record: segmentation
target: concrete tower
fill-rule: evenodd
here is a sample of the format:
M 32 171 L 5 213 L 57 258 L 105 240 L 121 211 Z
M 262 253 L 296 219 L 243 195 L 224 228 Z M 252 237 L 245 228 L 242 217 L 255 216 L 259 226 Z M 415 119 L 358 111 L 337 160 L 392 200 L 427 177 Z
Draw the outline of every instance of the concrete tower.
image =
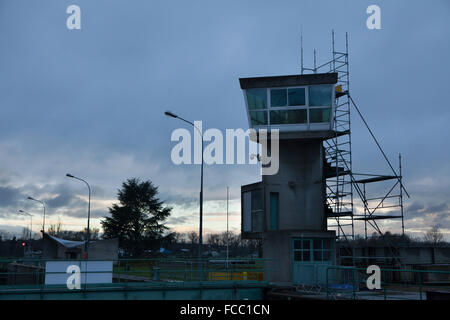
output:
M 242 232 L 243 238 L 263 239 L 263 258 L 270 260 L 268 271 L 264 273 L 265 280 L 283 283 L 310 283 L 324 281 L 324 266 L 335 263 L 335 231 L 327 231 L 326 179 L 334 170 L 326 163 L 322 141 L 340 134 L 333 129 L 337 77 L 336 73 L 317 74 L 247 78 L 241 78 L 240 83 L 245 98 L 249 127 L 255 129 L 279 130 L 279 171 L 274 175 L 262 175 L 262 181 L 241 187 L 241 206 Z

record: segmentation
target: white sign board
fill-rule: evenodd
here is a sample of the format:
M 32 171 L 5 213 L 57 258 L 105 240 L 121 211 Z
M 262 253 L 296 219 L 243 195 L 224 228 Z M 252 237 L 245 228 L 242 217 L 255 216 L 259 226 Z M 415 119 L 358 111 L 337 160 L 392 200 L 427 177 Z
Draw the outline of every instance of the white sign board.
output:
M 68 278 L 72 274 L 66 273 L 68 266 L 75 265 L 79 267 L 81 272 L 81 284 L 87 283 L 89 284 L 112 283 L 113 269 L 113 261 L 47 261 L 46 265 L 45 284 L 54 285 L 58 284 L 65 285 Z

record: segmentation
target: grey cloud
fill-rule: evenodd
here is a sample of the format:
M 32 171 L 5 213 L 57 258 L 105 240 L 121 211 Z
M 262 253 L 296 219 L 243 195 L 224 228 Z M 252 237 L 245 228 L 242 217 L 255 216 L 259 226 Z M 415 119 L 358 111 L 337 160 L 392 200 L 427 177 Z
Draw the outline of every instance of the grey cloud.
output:
M 425 208 L 426 208 L 424 204 L 422 203 L 417 202 L 413 202 L 413 203 L 405 208 L 405 213 L 407 217 L 412 218 L 419 216 L 422 216 L 424 213 Z
M 74 207 L 68 208 L 63 211 L 60 211 L 66 216 L 72 217 L 75 218 L 79 218 L 83 219 L 87 218 L 87 207 L 86 205 L 83 207 Z M 90 210 L 90 216 L 92 219 L 97 218 L 102 218 L 106 216 L 108 216 L 108 212 L 109 212 L 107 208 L 103 209 Z
M 183 209 L 185 209 L 190 208 L 194 206 L 198 206 L 199 201 L 199 197 L 192 197 L 181 194 L 169 194 L 165 193 L 160 196 L 161 199 L 164 199 L 165 205 L 175 205 L 179 206 Z
M 167 223 L 167 224 L 176 225 L 180 225 L 184 224 L 189 221 L 189 217 L 183 216 L 176 217 L 172 216 L 168 218 Z
M 448 203 L 439 203 L 441 204 L 430 205 L 427 209 L 426 211 L 430 213 L 446 213 L 450 212 Z
M 80 206 L 85 205 L 86 202 L 78 198 L 77 195 L 73 191 L 66 187 L 61 187 L 59 188 L 54 188 L 54 193 L 56 190 L 57 194 L 56 197 L 46 200 L 46 204 L 50 207 L 48 208 L 56 209 L 69 206 L 75 206 L 79 207 Z
M 437 204 L 431 203 L 424 203 L 416 201 L 410 205 L 405 208 L 405 223 L 407 227 L 416 226 L 429 227 L 437 224 L 444 228 L 450 228 L 450 209 L 447 203 L 441 203 Z M 419 222 L 414 222 L 413 218 L 416 219 L 419 218 Z
M 434 204 L 432 203 L 424 204 L 426 203 L 415 201 L 417 202 L 414 202 L 410 205 L 405 207 L 405 216 L 409 218 L 422 217 L 432 214 L 443 215 L 450 213 L 450 209 L 447 203 Z
M 6 207 L 16 205 L 20 199 L 24 197 L 20 189 L 18 188 L 11 187 L 5 186 L 0 186 L 0 207 Z

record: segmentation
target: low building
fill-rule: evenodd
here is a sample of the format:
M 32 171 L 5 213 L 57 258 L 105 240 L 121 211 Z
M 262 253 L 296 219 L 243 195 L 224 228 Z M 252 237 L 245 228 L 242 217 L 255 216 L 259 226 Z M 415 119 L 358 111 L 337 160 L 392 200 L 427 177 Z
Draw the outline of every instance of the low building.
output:
M 76 260 L 83 259 L 85 255 L 85 241 L 75 241 L 63 239 L 44 233 L 42 249 L 42 258 L 47 259 L 72 259 Z M 88 250 L 90 260 L 117 260 L 119 248 L 118 239 L 108 239 L 104 240 L 98 240 L 90 241 Z

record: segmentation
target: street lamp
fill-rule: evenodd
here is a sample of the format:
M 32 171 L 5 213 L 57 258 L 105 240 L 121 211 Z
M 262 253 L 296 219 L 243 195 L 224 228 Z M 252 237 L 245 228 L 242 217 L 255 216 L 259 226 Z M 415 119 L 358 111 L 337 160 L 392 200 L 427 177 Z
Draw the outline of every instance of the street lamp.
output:
M 176 115 L 169 111 L 165 111 L 165 115 L 173 118 L 177 118 L 193 126 L 199 133 L 201 137 L 201 147 L 202 151 L 201 158 L 201 176 L 200 197 L 200 212 L 199 233 L 199 239 L 198 258 L 200 262 L 202 258 L 202 235 L 203 213 L 203 161 L 203 135 L 200 129 L 191 122 L 177 115 Z
M 24 215 L 28 215 L 30 218 L 30 238 L 32 238 L 32 214 L 31 214 L 27 212 L 22 210 L 18 210 L 18 212 L 24 214 Z
M 85 246 L 85 259 L 88 260 L 88 253 L 90 237 L 90 208 L 91 190 L 90 185 L 84 180 L 80 178 L 76 177 L 71 174 L 67 173 L 69 174 L 66 174 L 67 177 L 75 179 L 83 182 L 87 185 L 88 189 L 88 213 L 87 232 L 87 240 Z
M 45 207 L 45 203 L 43 201 L 36 199 L 32 197 L 29 197 L 26 199 L 31 200 L 41 203 L 43 206 L 43 222 L 42 233 L 44 236 L 45 228 L 45 212 L 46 208 Z

